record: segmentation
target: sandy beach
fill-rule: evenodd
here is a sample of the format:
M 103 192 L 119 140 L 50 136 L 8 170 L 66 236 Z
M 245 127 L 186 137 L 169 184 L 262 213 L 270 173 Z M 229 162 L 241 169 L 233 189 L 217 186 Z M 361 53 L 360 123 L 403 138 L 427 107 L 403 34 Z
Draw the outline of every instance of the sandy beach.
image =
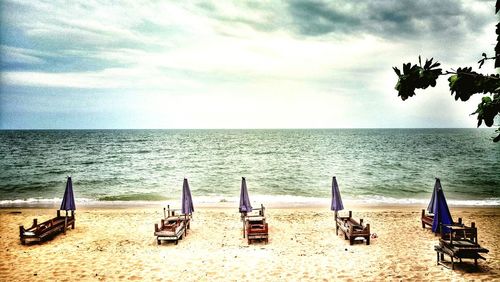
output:
M 384 206 L 370 207 L 364 206 L 353 209 L 355 219 L 364 218 L 378 236 L 369 246 L 359 243 L 352 246 L 341 236 L 336 236 L 332 212 L 325 207 L 268 208 L 266 216 L 270 226 L 270 244 L 257 243 L 250 245 L 242 238 L 240 216 L 235 208 L 200 207 L 196 209 L 189 234 L 176 245 L 172 243 L 157 244 L 153 235 L 154 223 L 158 223 L 163 215 L 162 207 L 92 207 L 80 208 L 77 212 L 76 228 L 58 236 L 52 240 L 38 245 L 22 246 L 19 240 L 19 225 L 31 225 L 32 219 L 46 220 L 55 215 L 55 210 L 46 208 L 16 208 L 0 209 L 0 281 L 108 281 L 131 280 L 160 281 L 290 281 L 304 280 L 319 281 L 343 280 L 362 281 L 383 280 L 443 280 L 467 280 L 488 281 L 500 279 L 499 233 L 500 229 L 500 208 L 451 207 L 454 218 L 462 217 L 467 225 L 473 220 L 478 227 L 479 243 L 491 251 L 485 256 L 488 260 L 479 262 L 479 269 L 475 269 L 471 260 L 457 266 L 455 271 L 436 265 L 436 254 L 433 249 L 439 238 L 428 230 L 422 230 L 420 223 L 420 206 Z

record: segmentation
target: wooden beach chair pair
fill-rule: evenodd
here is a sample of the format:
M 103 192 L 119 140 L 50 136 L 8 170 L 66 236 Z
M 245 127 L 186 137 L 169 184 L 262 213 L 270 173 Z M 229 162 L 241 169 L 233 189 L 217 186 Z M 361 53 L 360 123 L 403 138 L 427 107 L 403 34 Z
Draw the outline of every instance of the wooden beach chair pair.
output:
M 157 238 L 157 244 L 160 245 L 162 241 L 174 241 L 177 246 L 179 240 L 188 235 L 187 234 L 187 230 L 190 229 L 191 214 L 181 214 L 180 209 L 170 209 L 170 206 L 168 205 L 166 210 L 164 207 L 164 219 L 162 219 L 160 225 L 155 224 L 155 230 L 154 234 Z
M 61 210 L 57 210 L 57 216 L 51 219 L 41 223 L 38 223 L 36 217 L 33 221 L 33 225 L 26 230 L 22 224 L 19 228 L 20 232 L 20 240 L 22 245 L 28 244 L 34 242 L 42 242 L 46 240 L 50 239 L 61 233 L 65 233 L 67 228 L 71 227 L 73 230 L 75 227 L 75 218 L 74 211 L 71 211 L 71 215 L 61 216 L 60 211 Z
M 251 214 L 243 213 L 241 214 L 244 228 L 243 229 L 243 237 L 247 237 L 248 244 L 251 244 L 254 240 L 258 240 L 263 241 L 267 244 L 269 239 L 268 224 L 266 221 L 265 212 L 265 208 L 261 203 L 261 208 L 252 210 L 258 212 L 258 214 Z
M 338 234 L 338 230 L 342 231 L 346 240 L 349 240 L 350 245 L 354 244 L 355 239 L 360 238 L 364 238 L 366 242 L 366 246 L 370 244 L 370 224 L 364 224 L 362 218 L 358 223 L 352 216 L 352 211 L 349 210 L 348 217 L 340 217 L 335 213 L 336 231 L 337 236 Z
M 434 247 L 437 254 L 437 264 L 442 265 L 448 268 L 454 269 L 455 260 L 458 259 L 461 263 L 463 259 L 473 259 L 476 268 L 478 259 L 487 260 L 480 254 L 489 252 L 489 250 L 482 247 L 478 244 L 477 233 L 477 229 L 474 222 L 472 222 L 470 227 L 460 224 L 442 225 L 440 229 L 441 231 L 441 237 L 439 240 L 439 244 Z M 444 254 L 449 256 L 451 262 L 446 262 L 444 259 Z M 447 265 L 451 263 L 451 267 Z

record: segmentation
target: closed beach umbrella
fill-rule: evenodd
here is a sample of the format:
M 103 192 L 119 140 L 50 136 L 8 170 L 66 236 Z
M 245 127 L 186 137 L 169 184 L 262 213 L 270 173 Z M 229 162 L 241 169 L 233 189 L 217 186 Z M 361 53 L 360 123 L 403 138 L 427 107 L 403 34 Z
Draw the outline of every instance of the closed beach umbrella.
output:
M 64 233 L 66 233 L 67 226 L 68 220 L 68 210 L 72 210 L 72 215 L 74 218 L 74 210 L 76 210 L 76 206 L 75 203 L 73 190 L 71 177 L 68 177 L 67 180 L 65 191 L 61 205 L 60 210 L 65 210 L 66 212 L 65 220 Z M 59 212 L 58 215 L 59 217 Z
M 243 225 L 243 238 L 245 238 L 245 219 L 246 213 L 252 212 L 252 207 L 250 203 L 245 177 L 242 177 L 241 188 L 240 195 L 240 199 L 239 212 L 241 213 L 241 217 Z
M 336 214 L 338 212 L 336 211 L 342 210 L 344 209 L 340 193 L 338 185 L 336 179 L 335 175 L 332 180 L 332 195 L 331 210 L 335 211 Z
M 337 181 L 335 175 L 332 180 L 332 197 L 331 208 L 334 212 L 335 223 L 336 221 L 337 223 L 337 214 L 339 210 L 343 210 L 344 209 L 340 194 L 340 193 Z M 336 222 L 336 235 L 338 235 L 338 226 Z
M 440 187 L 440 182 L 438 178 L 436 178 L 436 180 L 433 192 L 427 210 L 429 213 L 433 213 L 435 197 L 436 193 L 437 187 Z
M 242 178 L 241 189 L 240 193 L 240 197 L 239 212 L 241 213 L 245 213 L 252 212 L 252 207 L 249 199 L 247 187 L 245 178 L 243 176 Z
M 436 184 L 434 200 L 433 207 L 434 218 L 433 220 L 432 231 L 435 232 L 439 231 L 440 224 L 452 224 L 453 220 L 447 204 L 441 184 L 439 179 L 436 179 Z M 447 229 L 442 230 L 446 232 Z
M 66 211 L 70 210 L 72 211 L 76 210 L 76 209 L 73 190 L 71 177 L 68 177 L 67 180 L 64 196 L 61 205 L 60 210 L 64 210 Z
M 185 177 L 183 182 L 182 201 L 182 213 L 186 215 L 188 214 L 192 214 L 194 211 L 194 209 L 191 194 L 189 186 L 188 181 Z

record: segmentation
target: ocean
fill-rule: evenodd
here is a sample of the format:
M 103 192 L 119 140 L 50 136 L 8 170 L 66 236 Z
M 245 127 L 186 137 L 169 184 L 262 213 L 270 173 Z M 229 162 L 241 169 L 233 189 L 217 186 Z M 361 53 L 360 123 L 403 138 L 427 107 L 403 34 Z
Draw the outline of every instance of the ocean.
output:
M 188 178 L 194 200 L 199 202 L 238 201 L 242 176 L 246 177 L 251 199 L 297 202 L 318 200 L 326 202 L 331 196 L 331 178 L 336 175 L 343 199 L 366 202 L 407 203 L 426 203 L 430 197 L 436 176 L 440 178 L 447 198 L 451 202 L 475 205 L 500 205 L 500 144 L 492 142 L 493 129 L 306 129 L 256 130 L 6 130 L 0 131 L 0 204 L 4 206 L 15 203 L 30 202 L 59 201 L 63 194 L 67 175 L 71 176 L 77 201 L 166 201 L 180 199 L 183 177 Z

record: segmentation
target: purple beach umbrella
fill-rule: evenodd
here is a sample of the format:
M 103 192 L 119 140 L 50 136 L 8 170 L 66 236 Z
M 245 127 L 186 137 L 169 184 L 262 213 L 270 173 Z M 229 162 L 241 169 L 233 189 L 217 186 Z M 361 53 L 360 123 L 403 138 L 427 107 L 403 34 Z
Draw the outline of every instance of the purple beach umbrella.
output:
M 60 210 L 64 210 L 66 211 L 70 210 L 72 211 L 76 210 L 76 206 L 75 203 L 73 190 L 71 177 L 68 177 L 67 180 L 64 196 L 61 205 Z
M 244 178 L 243 176 L 242 178 L 240 195 L 240 199 L 239 212 L 241 213 L 241 217 L 243 224 L 243 238 L 245 238 L 245 218 L 247 213 L 252 212 L 252 207 L 249 199 L 245 176 Z
M 436 178 L 435 191 L 433 206 L 434 219 L 433 220 L 432 231 L 437 233 L 440 229 L 440 224 L 452 224 L 453 220 L 447 204 L 441 184 L 439 178 Z M 448 232 L 448 228 L 444 228 L 443 232 L 446 233 Z
M 191 194 L 189 186 L 188 181 L 185 177 L 183 182 L 182 201 L 182 213 L 186 215 L 191 214 L 194 212 L 194 209 Z
M 336 221 L 337 223 L 337 215 L 339 210 L 343 210 L 344 209 L 340 194 L 339 188 L 335 176 L 333 176 L 332 181 L 332 197 L 331 208 L 334 212 L 335 223 Z M 336 235 L 338 235 L 338 226 L 336 222 Z
M 344 208 L 340 194 L 339 188 L 336 179 L 335 175 L 332 180 L 332 195 L 331 210 L 335 211 L 336 214 L 338 210 L 343 210 Z
M 245 177 L 242 177 L 241 189 L 240 193 L 240 197 L 239 212 L 242 213 L 247 213 L 252 212 L 252 207 L 249 199 L 247 187 Z

